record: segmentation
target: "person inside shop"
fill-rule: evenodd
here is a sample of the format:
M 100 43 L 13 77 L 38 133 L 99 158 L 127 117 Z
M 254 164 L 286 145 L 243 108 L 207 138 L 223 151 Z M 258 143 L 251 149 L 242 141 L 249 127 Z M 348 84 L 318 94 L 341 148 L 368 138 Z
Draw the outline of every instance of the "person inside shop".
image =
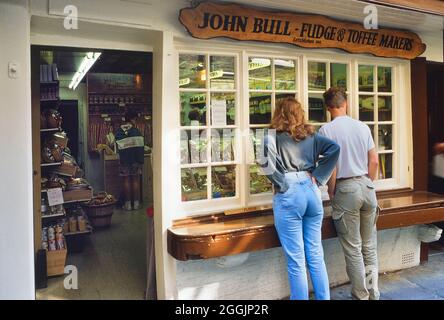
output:
M 193 126 L 198 126 L 200 125 L 201 115 L 199 110 L 195 108 L 196 109 L 192 109 L 188 114 L 188 117 L 190 121 L 190 125 Z
M 144 138 L 140 131 L 136 127 L 136 120 L 138 117 L 138 113 L 130 109 L 125 113 L 125 120 L 118 129 L 115 135 L 116 144 L 119 155 L 120 166 L 119 171 L 123 181 L 124 208 L 127 210 L 135 210 L 140 209 L 140 200 L 141 194 L 140 183 L 144 158 Z
M 377 211 L 378 205 L 373 181 L 377 178 L 378 166 L 378 156 L 370 129 L 366 124 L 347 116 L 347 94 L 342 88 L 332 87 L 324 93 L 325 104 L 332 117 L 333 121 L 323 126 L 320 130 L 320 134 L 336 142 L 340 147 L 340 153 L 337 166 L 328 184 L 328 191 L 332 204 L 333 211 L 332 216 L 337 233 L 344 252 L 346 264 L 346 271 L 351 282 L 351 290 L 352 298 L 362 300 L 378 300 L 380 296 L 378 284 L 377 232 L 376 227 Z
M 314 128 L 305 122 L 304 110 L 300 103 L 294 98 L 287 98 L 279 103 L 272 117 L 271 128 L 263 143 L 264 151 L 258 158 L 258 163 L 261 167 L 263 172 L 273 184 L 275 193 L 273 199 L 273 206 L 275 226 L 287 260 L 287 267 L 292 300 L 308 300 L 309 293 L 306 269 L 307 264 L 314 290 L 315 298 L 319 300 L 330 300 L 329 282 L 325 264 L 321 236 L 321 229 L 324 213 L 321 195 L 318 185 L 325 185 L 329 179 L 335 167 L 339 154 L 339 146 L 329 139 L 315 133 Z

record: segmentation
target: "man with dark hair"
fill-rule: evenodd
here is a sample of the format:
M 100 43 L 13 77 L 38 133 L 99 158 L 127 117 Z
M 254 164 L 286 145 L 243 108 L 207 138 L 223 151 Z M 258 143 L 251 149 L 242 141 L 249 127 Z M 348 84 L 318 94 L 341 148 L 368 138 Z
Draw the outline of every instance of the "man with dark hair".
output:
M 380 295 L 378 287 L 377 230 L 376 232 L 377 204 L 374 182 L 377 175 L 378 157 L 370 129 L 366 124 L 347 116 L 347 96 L 344 90 L 340 88 L 332 87 L 324 93 L 324 101 L 332 117 L 333 121 L 323 126 L 319 133 L 336 142 L 340 147 L 340 153 L 336 169 L 328 183 L 328 191 L 332 203 L 333 211 L 332 216 L 340 242 L 343 248 L 346 262 L 346 270 L 352 286 L 352 295 L 353 299 L 372 300 L 378 300 Z
M 136 127 L 136 120 L 138 117 L 138 113 L 130 109 L 125 113 L 125 121 L 118 129 L 115 136 L 120 162 L 120 174 L 123 178 L 123 191 L 125 200 L 124 208 L 127 210 L 132 210 L 131 200 L 133 200 L 134 204 L 133 209 L 136 210 L 140 208 L 140 177 L 142 173 L 142 168 L 144 161 L 144 137 Z

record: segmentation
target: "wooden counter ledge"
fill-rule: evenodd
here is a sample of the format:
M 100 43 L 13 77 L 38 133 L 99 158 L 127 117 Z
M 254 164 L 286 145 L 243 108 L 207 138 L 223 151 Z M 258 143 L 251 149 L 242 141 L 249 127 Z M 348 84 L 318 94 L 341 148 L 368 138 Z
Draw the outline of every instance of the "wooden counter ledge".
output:
M 236 215 L 227 215 L 221 213 L 197 217 L 191 217 L 174 221 L 173 225 L 168 231 L 168 252 L 176 259 L 181 261 L 212 258 L 279 247 L 280 243 L 274 225 L 273 213 L 271 206 L 258 209 L 252 212 Z M 377 225 L 378 230 L 388 229 L 444 221 L 444 196 L 425 192 L 416 192 L 409 189 L 403 189 L 394 191 L 378 193 L 378 198 L 380 213 Z M 337 236 L 331 216 L 331 208 L 328 202 L 324 203 L 325 213 L 322 229 L 322 235 L 323 239 L 333 238 Z

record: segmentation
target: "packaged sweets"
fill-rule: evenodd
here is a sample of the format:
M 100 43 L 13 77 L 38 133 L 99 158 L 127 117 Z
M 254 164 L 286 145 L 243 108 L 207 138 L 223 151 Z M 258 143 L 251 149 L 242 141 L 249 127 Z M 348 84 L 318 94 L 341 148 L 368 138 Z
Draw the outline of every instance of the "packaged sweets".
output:
M 83 216 L 79 216 L 77 217 L 78 223 L 78 228 L 80 232 L 82 232 L 86 230 L 86 222 Z
M 77 230 L 77 219 L 74 217 L 70 217 L 69 220 L 69 231 L 72 232 L 76 232 Z
M 48 243 L 48 250 L 51 251 L 56 251 L 56 241 L 54 240 L 49 240 Z

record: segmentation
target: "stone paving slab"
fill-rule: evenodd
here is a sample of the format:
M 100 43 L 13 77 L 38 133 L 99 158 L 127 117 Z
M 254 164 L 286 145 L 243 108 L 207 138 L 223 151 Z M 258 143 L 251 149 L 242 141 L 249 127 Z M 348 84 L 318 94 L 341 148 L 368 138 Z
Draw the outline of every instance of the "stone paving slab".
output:
M 420 266 L 391 273 L 380 275 L 379 284 L 381 295 L 381 300 L 444 300 L 444 253 L 430 255 L 429 262 Z M 331 300 L 351 300 L 350 289 L 350 283 L 331 289 Z

